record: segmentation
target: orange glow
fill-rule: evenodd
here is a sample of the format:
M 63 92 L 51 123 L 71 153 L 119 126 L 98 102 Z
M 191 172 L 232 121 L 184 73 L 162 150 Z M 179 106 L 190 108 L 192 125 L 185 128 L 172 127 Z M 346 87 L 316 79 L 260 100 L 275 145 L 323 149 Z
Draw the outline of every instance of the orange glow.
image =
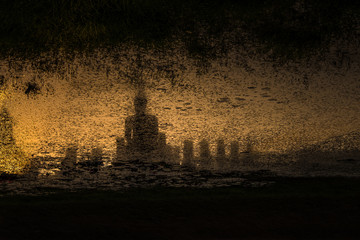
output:
M 231 56 L 227 59 L 212 60 L 209 71 L 198 73 L 195 60 L 188 59 L 181 51 L 168 53 L 165 58 L 149 50 L 141 57 L 152 64 L 141 73 L 149 100 L 148 105 L 150 113 L 158 117 L 160 131 L 166 133 L 168 143 L 174 146 L 182 146 L 185 139 L 194 140 L 195 153 L 199 152 L 199 141 L 207 139 L 214 154 L 217 139 L 224 139 L 228 154 L 231 141 L 240 141 L 240 151 L 245 151 L 250 140 L 253 151 L 262 152 L 282 152 L 299 149 L 303 146 L 360 129 L 360 122 L 355 120 L 359 118 L 360 104 L 357 94 L 359 69 L 347 70 L 346 76 L 334 74 L 339 68 L 316 72 L 297 64 L 298 71 L 291 71 L 288 66 L 277 69 L 272 68 L 272 64 L 248 58 L 247 64 L 255 70 L 250 73 L 237 63 L 236 56 Z M 65 150 L 71 143 L 79 146 L 79 155 L 87 153 L 95 146 L 103 146 L 105 155 L 112 157 L 115 152 L 115 138 L 124 136 L 124 125 L 126 117 L 133 114 L 132 100 L 136 91 L 126 74 L 131 65 L 127 56 L 117 60 L 111 56 L 104 56 L 100 51 L 90 56 L 76 56 L 71 62 L 59 67 L 59 72 L 41 72 L 29 63 L 24 63 L 23 70 L 19 71 L 9 68 L 5 61 L 1 62 L 1 73 L 9 83 L 7 94 L 11 97 L 6 100 L 9 111 L 14 119 L 14 135 L 17 144 L 26 154 L 60 156 L 64 156 Z M 153 66 L 164 65 L 170 60 L 175 63 L 171 68 L 179 74 L 172 80 L 181 84 L 172 84 L 167 75 Z M 41 89 L 39 94 L 29 95 L 24 94 L 26 83 L 37 80 Z M 310 85 L 306 89 L 297 79 L 302 79 L 304 71 L 308 73 Z M 11 150 L 6 150 L 12 158 L 19 155 Z M 130 49 L 128 55 L 134 53 Z M 222 64 L 227 60 L 227 65 Z
M 0 149 L 0 172 L 10 173 L 14 174 L 21 174 L 26 166 L 29 164 L 29 160 L 26 156 L 23 151 L 21 151 L 18 147 L 14 146 L 2 146 Z

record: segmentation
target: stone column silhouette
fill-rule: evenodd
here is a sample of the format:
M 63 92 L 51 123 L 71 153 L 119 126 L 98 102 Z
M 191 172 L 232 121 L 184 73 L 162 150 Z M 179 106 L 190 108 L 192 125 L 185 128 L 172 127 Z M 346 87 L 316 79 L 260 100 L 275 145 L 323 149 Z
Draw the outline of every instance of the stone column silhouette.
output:
M 223 139 L 219 139 L 217 142 L 217 155 L 216 157 L 217 167 L 221 168 L 225 167 L 226 163 L 225 145 L 225 144 Z
M 204 167 L 209 167 L 211 163 L 211 155 L 210 151 L 209 142 L 206 140 L 204 139 L 199 143 L 200 147 L 200 165 Z
M 103 161 L 103 148 L 99 146 L 92 148 L 90 159 L 89 168 L 90 166 L 90 173 L 95 173 L 99 171 L 99 167 L 102 165 Z
M 125 161 L 126 159 L 126 146 L 125 139 L 120 137 L 117 137 L 116 140 L 116 153 L 115 160 L 116 162 L 121 161 Z
M 100 146 L 92 148 L 90 160 L 92 162 L 101 162 L 103 157 L 103 150 Z
M 231 141 L 230 150 L 230 166 L 232 167 L 236 167 L 234 166 L 238 165 L 239 161 L 239 142 L 237 141 L 233 141 L 232 143 Z
M 62 166 L 68 169 L 71 168 L 73 168 L 77 161 L 77 152 L 78 148 L 75 144 L 71 145 L 66 149 L 65 156 L 62 162 Z
M 154 158 L 155 161 L 160 161 L 162 162 L 169 161 L 170 156 L 171 154 L 171 150 L 167 144 L 166 143 L 166 134 L 161 132 L 158 133 L 157 145 Z
M 158 142 L 158 146 L 159 150 L 161 150 L 165 149 L 166 145 L 166 134 L 164 133 L 159 133 Z
M 180 165 L 180 150 L 181 150 L 179 146 L 174 146 L 173 148 L 172 146 L 171 157 L 171 162 L 173 162 L 173 163 L 178 165 L 179 163 Z
M 247 136 L 245 140 L 245 152 L 242 153 L 242 157 L 241 158 L 242 164 L 249 166 L 253 164 L 254 162 L 254 149 L 253 145 L 254 145 L 252 138 L 249 136 Z
M 194 146 L 193 141 L 189 140 L 185 140 L 184 142 L 183 157 L 183 165 L 187 166 L 191 166 L 193 165 L 194 155 Z

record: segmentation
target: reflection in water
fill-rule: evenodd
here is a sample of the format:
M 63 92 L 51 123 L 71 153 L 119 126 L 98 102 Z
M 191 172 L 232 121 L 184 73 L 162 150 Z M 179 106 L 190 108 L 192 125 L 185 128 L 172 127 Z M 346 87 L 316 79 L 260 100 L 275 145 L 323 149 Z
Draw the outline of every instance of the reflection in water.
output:
M 200 155 L 199 164 L 202 166 L 210 166 L 211 162 L 211 155 L 208 141 L 206 139 L 202 139 L 199 144 L 200 150 Z
M 153 152 L 155 150 L 157 150 L 159 142 L 159 137 L 158 120 L 156 116 L 152 115 L 146 113 L 147 99 L 144 95 L 138 94 L 135 98 L 134 104 L 135 108 L 135 115 L 126 118 L 125 123 L 125 137 L 127 144 L 128 151 L 137 152 L 141 154 Z
M 31 159 L 41 164 L 34 171 L 10 181 L 4 181 L 1 177 L 0 195 L 9 194 L 42 194 L 53 191 L 56 189 L 77 190 L 89 189 L 108 190 L 117 190 L 137 187 L 152 187 L 156 186 L 175 187 L 196 187 L 200 188 L 232 186 L 237 185 L 248 187 L 256 187 L 271 184 L 271 178 L 279 176 L 339 176 L 339 175 L 359 177 L 360 169 L 360 161 L 340 161 L 328 159 L 321 161 L 307 163 L 303 161 L 291 162 L 290 164 L 287 159 L 292 156 L 284 155 L 264 155 L 244 153 L 240 153 L 240 161 L 236 162 L 236 166 L 217 165 L 215 169 L 211 166 L 205 167 L 186 164 L 181 165 L 172 163 L 138 161 L 122 162 L 121 164 L 100 166 L 99 167 L 82 164 L 77 164 L 71 168 L 65 168 L 58 163 L 63 159 L 47 157 Z M 247 158 L 251 158 L 251 165 L 242 160 Z M 105 163 L 109 160 L 105 158 Z
M 166 139 L 166 134 L 162 132 L 159 132 L 159 127 L 158 118 L 155 116 L 147 113 L 147 99 L 143 90 L 140 90 L 134 98 L 134 102 L 135 114 L 126 118 L 125 123 L 125 129 L 124 134 L 125 138 L 118 137 L 116 140 L 117 150 L 116 149 L 115 165 L 130 161 L 160 162 L 158 161 L 167 162 L 179 162 L 178 156 L 179 154 L 177 148 L 167 144 Z
M 230 166 L 232 167 L 236 167 L 237 163 L 238 163 L 239 155 L 239 143 L 237 141 L 233 141 L 231 142 L 230 153 L 230 157 L 229 155 L 230 162 Z
M 343 147 L 345 152 L 359 150 L 359 107 L 358 86 L 359 67 L 355 64 L 349 69 L 344 70 L 332 67 L 330 54 L 328 61 L 320 62 L 313 60 L 313 64 L 290 63 L 285 66 L 275 66 L 274 63 L 264 62 L 238 52 L 223 59 L 209 60 L 203 71 L 199 71 L 199 62 L 188 58 L 180 48 L 173 48 L 164 54 L 151 49 L 135 54 L 133 50 L 116 50 L 107 54 L 98 51 L 86 57 L 77 55 L 61 64 L 52 65 L 51 71 L 38 69 L 28 61 L 21 62 L 11 59 L 0 61 L 0 76 L 7 88 L 8 99 L 1 98 L 15 122 L 13 132 L 17 143 L 28 155 L 52 157 L 65 157 L 75 160 L 68 151 L 69 145 L 75 143 L 77 150 L 78 161 L 92 155 L 92 150 L 100 146 L 103 164 L 107 164 L 105 159 L 115 159 L 120 162 L 126 160 L 127 149 L 143 144 L 142 149 L 162 149 L 160 154 L 178 153 L 184 165 L 217 166 L 225 147 L 225 154 L 230 163 L 225 165 L 235 166 L 244 159 L 252 163 L 250 156 L 278 154 L 302 156 L 321 148 L 323 152 L 336 152 Z M 133 86 L 135 79 L 133 74 L 137 69 L 141 73 L 147 93 L 147 108 L 154 116 L 149 114 L 143 115 L 153 127 L 145 131 L 137 122 L 142 121 L 140 115 L 133 111 L 134 92 L 139 90 Z M 135 59 L 142 59 L 143 64 L 133 64 L 130 59 L 139 54 Z M 327 141 L 343 142 L 345 146 L 327 143 Z M 224 139 L 223 145 L 218 149 L 217 139 Z M 244 62 L 254 70 L 248 72 L 244 66 Z M 200 141 L 204 139 L 208 142 L 206 147 Z M 143 141 L 140 136 L 153 140 Z M 303 84 L 306 74 L 306 86 Z M 333 154 L 334 160 L 339 158 Z M 349 158 L 355 158 L 349 153 Z M 139 142 L 132 146 L 132 142 Z
M 194 150 L 193 141 L 189 140 L 185 140 L 184 143 L 183 160 L 183 165 L 187 166 L 191 166 L 193 162 L 194 156 Z
M 134 102 L 136 115 L 130 116 L 127 120 L 124 134 L 125 138 L 120 137 L 116 138 L 117 151 L 115 157 L 111 159 L 103 156 L 103 149 L 99 146 L 92 148 L 91 153 L 83 155 L 79 160 L 78 155 L 78 144 L 70 144 L 65 151 L 65 156 L 61 158 L 45 157 L 32 159 L 32 164 L 27 170 L 25 174 L 12 182 L 8 181 L 3 184 L 0 194 L 19 193 L 24 194 L 43 194 L 46 189 L 94 189 L 116 190 L 132 187 L 151 187 L 155 186 L 180 187 L 218 187 L 238 185 L 249 187 L 263 186 L 272 183 L 271 177 L 282 176 L 321 176 L 336 175 L 359 176 L 360 171 L 360 152 L 355 148 L 351 151 L 343 149 L 338 159 L 333 155 L 320 150 L 319 145 L 296 152 L 284 154 L 277 154 L 261 153 L 253 150 L 249 145 L 249 138 L 246 142 L 246 151 L 239 152 L 239 142 L 231 141 L 229 155 L 226 150 L 228 144 L 222 139 L 217 140 L 216 151 L 215 155 L 211 153 L 209 142 L 203 138 L 199 143 L 199 154 L 194 154 L 194 142 L 190 140 L 185 140 L 183 146 L 183 156 L 181 160 L 179 147 L 174 147 L 166 143 L 166 134 L 158 132 L 158 122 L 155 116 L 146 114 L 146 97 L 137 95 Z M 1 135 L 4 143 L 14 144 L 14 140 L 11 134 L 5 133 Z M 12 126 L 6 113 L 4 119 L 3 129 L 11 129 Z M 320 146 L 328 145 L 340 149 L 333 144 L 342 142 L 337 138 L 331 145 L 328 141 Z M 315 156 L 318 161 L 313 161 Z M 357 135 L 353 133 L 355 140 Z M 354 143 L 347 139 L 350 143 Z
M 18 173 L 22 172 L 23 168 L 26 166 L 27 162 L 25 155 L 21 150 L 16 144 L 13 134 L 13 120 L 10 115 L 6 107 L 2 105 L 0 112 L 0 173 L 4 172 L 7 173 Z

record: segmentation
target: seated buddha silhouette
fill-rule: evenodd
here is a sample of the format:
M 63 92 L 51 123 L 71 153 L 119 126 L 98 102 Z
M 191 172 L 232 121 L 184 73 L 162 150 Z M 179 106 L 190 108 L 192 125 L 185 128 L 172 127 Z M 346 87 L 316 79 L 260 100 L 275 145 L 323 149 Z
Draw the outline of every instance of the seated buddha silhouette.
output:
M 125 139 L 127 143 L 127 150 L 131 152 L 143 153 L 144 154 L 149 153 L 157 149 L 158 145 L 159 132 L 158 125 L 158 120 L 156 116 L 152 115 L 146 113 L 147 102 L 147 98 L 143 94 L 139 94 L 134 98 L 135 114 L 126 118 L 125 123 Z

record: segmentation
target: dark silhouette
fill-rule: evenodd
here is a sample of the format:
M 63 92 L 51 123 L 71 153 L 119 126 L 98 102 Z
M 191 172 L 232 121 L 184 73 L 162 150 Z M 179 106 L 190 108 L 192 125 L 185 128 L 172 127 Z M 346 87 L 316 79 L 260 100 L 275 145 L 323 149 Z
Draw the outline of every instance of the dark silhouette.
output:
M 75 145 L 71 145 L 66 149 L 65 156 L 62 162 L 62 169 L 65 171 L 70 169 L 73 168 L 77 161 L 77 153 L 78 147 Z
M 173 162 L 173 163 L 178 165 L 180 160 L 180 152 L 181 150 L 179 146 L 171 146 L 171 154 L 172 152 L 171 162 Z
M 4 86 L 5 84 L 5 77 L 2 75 L 0 75 L 0 87 Z
M 232 143 L 231 141 L 230 150 L 230 163 L 231 167 L 233 167 L 237 165 L 239 160 L 239 145 L 238 141 L 233 141 Z
M 164 133 L 159 133 L 158 136 L 158 149 L 161 151 L 165 150 L 166 146 L 166 134 Z
M 217 142 L 217 149 L 216 162 L 218 167 L 222 168 L 226 166 L 227 165 L 225 149 L 225 143 L 223 139 L 219 139 Z
M 183 157 L 183 165 L 188 166 L 192 166 L 194 158 L 194 146 L 193 141 L 189 140 L 185 140 L 184 142 Z
M 33 158 L 29 163 L 24 169 L 26 174 L 26 178 L 31 179 L 36 179 L 38 176 L 40 172 L 39 170 L 42 166 L 39 158 Z
M 92 149 L 90 159 L 91 162 L 101 162 L 103 157 L 103 149 L 100 147 L 96 147 Z
M 113 165 L 118 166 L 123 165 L 124 162 L 129 161 L 137 162 L 138 161 L 142 162 L 143 160 L 159 162 L 170 162 L 179 164 L 179 148 L 176 148 L 167 144 L 166 133 L 159 132 L 158 121 L 157 117 L 146 112 L 147 102 L 143 89 L 140 89 L 134 100 L 135 114 L 126 118 L 125 123 L 125 138 L 120 137 L 116 138 L 116 156 Z
M 13 124 L 12 119 L 7 109 L 3 106 L 0 113 L 0 144 L 3 145 L 14 145 L 15 143 L 14 137 L 13 134 Z
M 158 131 L 158 121 L 156 116 L 152 115 L 146 113 L 147 99 L 144 95 L 140 93 L 136 96 L 134 101 L 135 109 L 135 115 L 128 117 L 125 122 L 125 137 L 127 144 L 127 148 L 131 151 L 142 153 L 147 153 L 151 152 L 156 149 L 157 149 L 159 132 Z
M 211 154 L 209 144 L 210 143 L 206 140 L 204 139 L 199 143 L 200 147 L 200 166 L 210 166 L 211 160 Z
M 91 174 L 92 173 L 96 173 L 99 171 L 99 167 L 103 164 L 103 149 L 100 147 L 95 147 L 93 148 L 92 148 L 89 160 L 81 163 L 79 164 L 83 167 L 87 167 Z
M 115 156 L 116 161 L 122 161 L 126 160 L 126 144 L 125 139 L 121 137 L 117 137 L 116 140 L 116 158 Z
M 25 93 L 29 98 L 30 96 L 30 94 L 36 95 L 37 94 L 40 92 L 40 88 L 37 83 L 33 82 L 28 82 L 27 85 L 27 90 L 26 88 Z
M 159 133 L 158 136 L 157 152 L 155 152 L 155 153 L 159 159 L 159 160 L 163 161 L 163 160 L 167 159 L 170 161 L 172 156 L 170 155 L 172 154 L 171 151 L 172 151 L 171 147 L 167 145 L 166 140 L 166 134 L 164 133 Z

